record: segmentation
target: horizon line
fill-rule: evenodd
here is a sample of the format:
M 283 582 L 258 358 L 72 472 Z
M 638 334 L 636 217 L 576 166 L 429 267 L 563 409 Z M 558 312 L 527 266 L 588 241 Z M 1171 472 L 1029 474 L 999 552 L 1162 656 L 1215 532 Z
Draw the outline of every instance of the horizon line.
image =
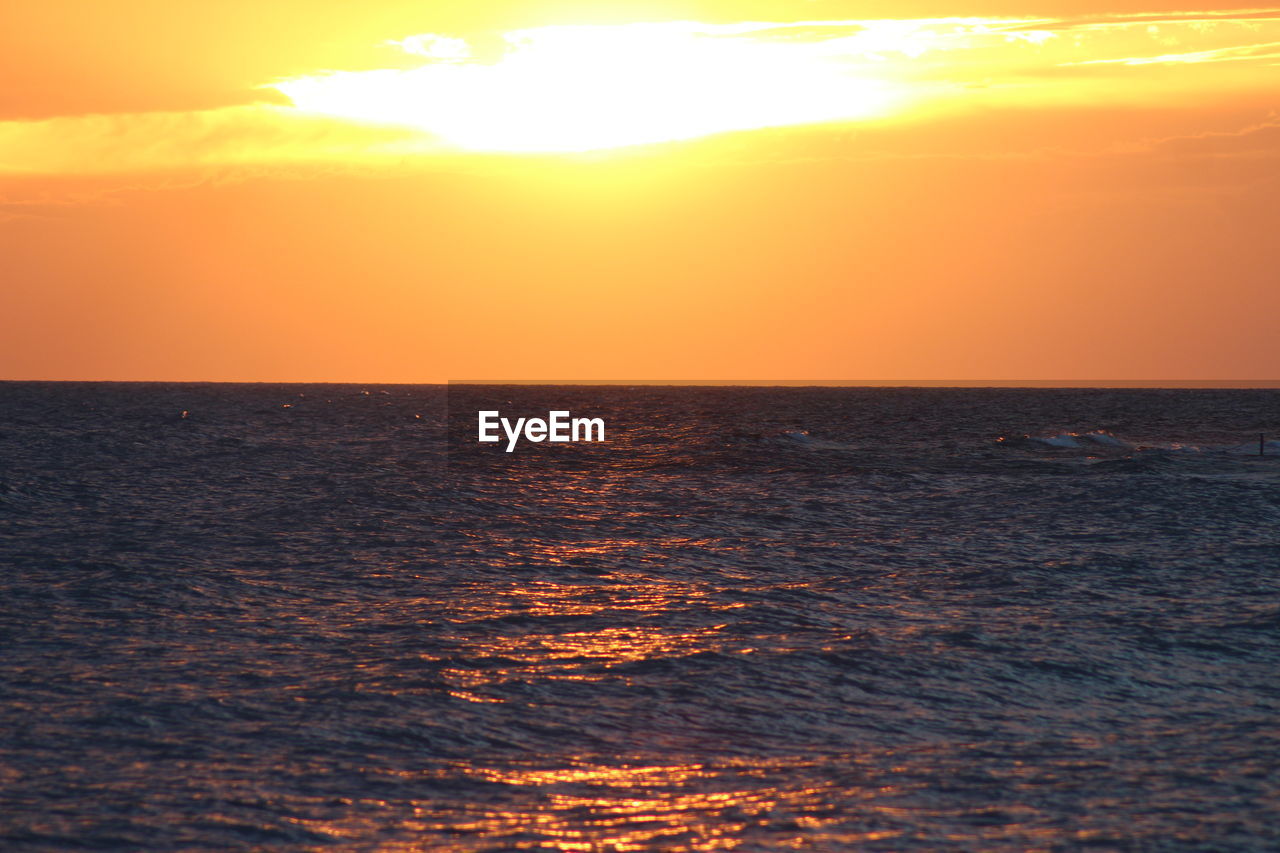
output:
M 0 383 L 123 384 L 227 385 L 336 385 L 417 386 L 508 386 L 591 387 L 632 386 L 665 387 L 888 387 L 1086 389 L 1226 389 L 1257 390 L 1280 389 L 1280 379 L 993 379 L 859 379 L 853 380 L 819 379 L 790 380 L 774 379 L 693 379 L 575 379 L 569 380 L 531 379 L 476 379 L 433 381 L 328 380 L 222 379 L 218 380 L 138 379 L 29 379 L 0 379 Z

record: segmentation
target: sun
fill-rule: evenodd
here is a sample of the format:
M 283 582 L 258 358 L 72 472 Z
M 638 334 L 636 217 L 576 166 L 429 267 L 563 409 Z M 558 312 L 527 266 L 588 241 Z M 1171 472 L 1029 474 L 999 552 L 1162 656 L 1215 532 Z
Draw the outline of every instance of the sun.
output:
M 673 141 L 738 130 L 862 119 L 888 112 L 897 98 L 891 83 L 872 74 L 875 64 L 833 46 L 839 39 L 797 39 L 778 35 L 796 24 L 711 25 L 689 22 L 614 25 L 556 26 L 508 32 L 499 58 L 480 62 L 463 39 L 434 35 L 413 36 L 394 44 L 424 60 L 418 68 L 339 72 L 296 78 L 272 84 L 300 110 L 364 122 L 419 128 L 449 146 L 472 151 L 515 152 L 580 152 Z

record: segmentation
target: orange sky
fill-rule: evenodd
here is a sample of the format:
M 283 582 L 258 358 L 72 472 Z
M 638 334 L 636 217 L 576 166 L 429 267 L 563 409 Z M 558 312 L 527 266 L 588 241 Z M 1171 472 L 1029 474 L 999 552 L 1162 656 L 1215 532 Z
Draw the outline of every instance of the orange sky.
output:
M 224 0 L 218 3 L 50 1 L 5 11 L 0 46 L 0 378 L 433 382 L 451 378 L 840 380 L 1277 379 L 1280 366 L 1280 10 L 1148 2 L 714 2 L 375 2 Z

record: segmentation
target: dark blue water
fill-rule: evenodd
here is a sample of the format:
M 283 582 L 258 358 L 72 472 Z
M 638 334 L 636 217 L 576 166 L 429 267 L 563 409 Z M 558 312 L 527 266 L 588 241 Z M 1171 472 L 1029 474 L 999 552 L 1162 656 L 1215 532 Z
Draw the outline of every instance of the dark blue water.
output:
M 882 389 L 453 389 L 401 386 L 0 384 L 0 849 L 700 850 L 1280 850 L 1280 443 L 1258 457 L 1258 432 L 1280 436 L 1280 392 Z M 465 439 L 476 407 L 495 398 L 506 409 L 568 408 L 607 416 L 607 442 L 492 453 Z M 446 409 L 460 427 L 446 443 Z

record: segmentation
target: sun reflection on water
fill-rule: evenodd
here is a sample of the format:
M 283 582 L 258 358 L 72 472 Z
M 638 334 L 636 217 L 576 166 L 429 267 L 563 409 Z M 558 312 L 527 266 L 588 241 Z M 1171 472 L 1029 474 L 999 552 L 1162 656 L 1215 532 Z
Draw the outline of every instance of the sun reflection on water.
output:
M 779 779 L 804 779 L 821 767 L 809 759 L 794 758 L 667 764 L 606 764 L 580 759 L 564 767 L 498 767 L 463 762 L 442 772 L 446 777 L 498 785 L 513 806 L 416 802 L 411 827 L 414 832 L 451 834 L 457 840 L 444 846 L 434 841 L 429 849 L 460 851 L 502 849 L 520 850 L 633 851 L 658 849 L 683 852 L 738 849 L 752 832 L 766 830 L 773 845 L 783 848 L 800 848 L 825 843 L 849 844 L 896 837 L 898 830 L 884 828 L 855 831 L 837 826 L 848 818 L 831 807 L 831 796 L 839 794 L 830 782 L 787 785 Z M 367 827 L 306 821 L 309 828 L 340 838 L 367 837 Z M 411 842 L 395 841 L 375 848 L 386 851 L 427 849 Z

